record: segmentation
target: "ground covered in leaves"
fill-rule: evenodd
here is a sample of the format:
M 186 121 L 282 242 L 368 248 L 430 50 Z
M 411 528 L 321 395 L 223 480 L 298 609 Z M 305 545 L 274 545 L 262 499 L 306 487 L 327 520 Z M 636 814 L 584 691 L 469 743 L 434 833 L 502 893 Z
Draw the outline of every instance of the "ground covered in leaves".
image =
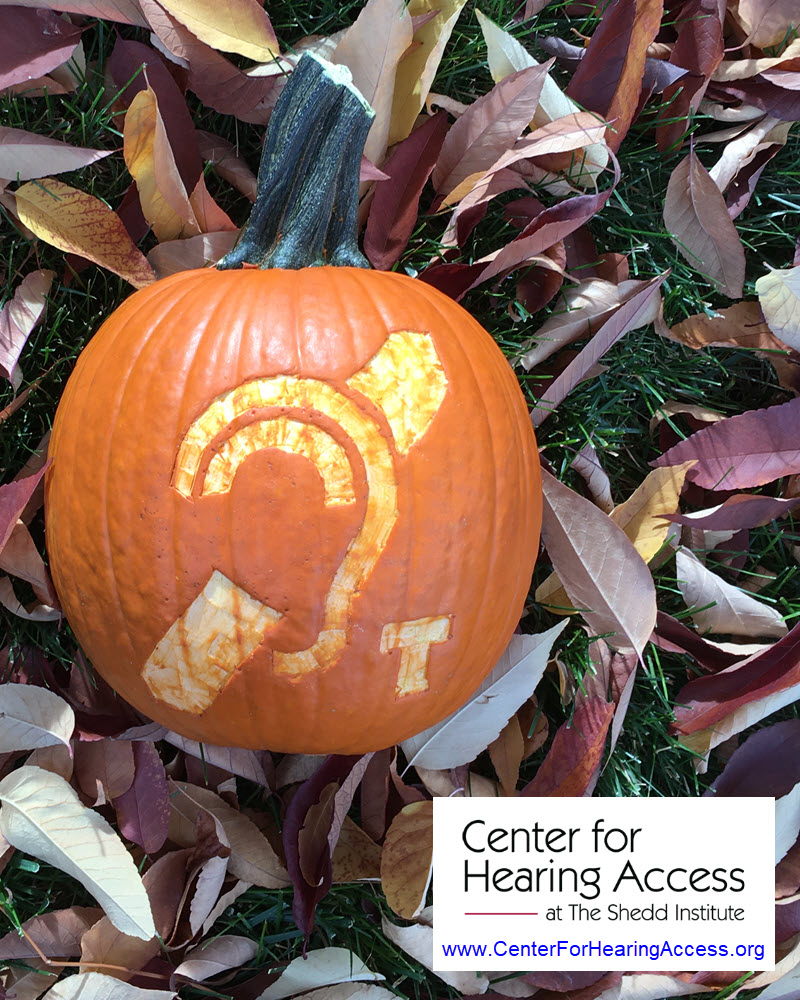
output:
M 365 6 L 172 0 L 33 0 L 0 7 L 0 201 L 6 300 L 0 319 L 0 634 L 0 847 L 1 994 L 24 1000 L 85 994 L 159 1000 L 208 992 L 240 1000 L 277 1000 L 313 990 L 316 1000 L 496 995 L 644 1000 L 713 990 L 720 995 L 795 997 L 800 956 L 800 816 L 798 812 L 800 657 L 797 506 L 800 501 L 800 243 L 796 243 L 800 168 L 800 50 L 795 0 L 614 0 L 607 4 L 370 0 Z M 545 469 L 543 547 L 521 629 L 485 683 L 497 697 L 470 703 L 443 727 L 364 758 L 283 756 L 195 744 L 138 716 L 93 674 L 62 618 L 46 564 L 42 478 L 52 414 L 76 357 L 101 321 L 130 291 L 176 271 L 211 264 L 230 248 L 253 200 L 261 135 L 288 72 L 308 47 L 347 67 L 377 113 L 363 164 L 363 247 L 374 268 L 402 270 L 460 300 L 490 331 L 513 364 L 530 406 Z M 431 973 L 433 894 L 429 886 L 432 801 L 435 796 L 700 795 L 713 786 L 717 795 L 776 797 L 776 973 L 532 973 L 497 976 Z

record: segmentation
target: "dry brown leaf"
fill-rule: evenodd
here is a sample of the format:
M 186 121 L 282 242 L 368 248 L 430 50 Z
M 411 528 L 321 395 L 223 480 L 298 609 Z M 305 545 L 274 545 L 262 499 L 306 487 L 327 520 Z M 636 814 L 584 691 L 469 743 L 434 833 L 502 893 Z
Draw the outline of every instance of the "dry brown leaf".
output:
M 185 783 L 170 781 L 172 793 L 169 837 L 183 847 L 194 844 L 196 816 L 204 808 L 220 821 L 231 846 L 228 868 L 231 873 L 242 880 L 268 888 L 281 888 L 289 884 L 288 874 L 269 843 L 252 821 L 230 806 L 212 791 Z
M 515 796 L 519 775 L 519 769 L 525 753 L 525 742 L 520 726 L 518 715 L 514 714 L 496 739 L 488 747 L 489 755 L 498 777 L 503 793 L 507 796 Z
M 781 45 L 790 35 L 793 28 L 798 28 L 798 10 L 796 0 L 738 0 L 738 16 L 748 36 L 747 40 L 756 47 L 761 49 Z
M 133 243 L 119 216 L 98 199 L 52 178 L 45 178 L 36 183 L 26 183 L 15 192 L 17 211 L 22 222 L 37 236 L 58 249 L 84 257 L 122 277 L 138 289 L 155 280 L 155 275 L 143 255 Z
M 343 883 L 362 880 L 376 880 L 380 878 L 381 849 L 350 817 L 345 817 L 332 857 L 333 883 Z
M 414 919 L 424 907 L 432 870 L 433 842 L 433 804 L 430 799 L 405 806 L 395 817 L 388 830 L 381 855 L 381 884 L 388 903 L 394 912 L 406 919 Z
M 97 150 L 73 146 L 56 139 L 19 129 L 0 126 L 0 177 L 21 181 L 82 168 L 109 155 L 110 151 Z
M 573 607 L 579 609 L 596 634 L 610 634 L 609 644 L 621 652 L 636 651 L 640 656 L 655 626 L 656 604 L 654 584 L 647 565 L 620 528 L 590 502 L 579 496 L 548 473 L 542 471 L 544 502 L 542 536 L 555 571 L 561 580 Z M 630 601 L 630 593 L 638 594 L 635 602 Z
M 694 269 L 700 272 L 732 298 L 741 298 L 745 273 L 744 248 L 727 210 L 723 196 L 694 152 L 690 152 L 671 173 L 666 193 L 663 215 L 665 224 L 678 250 Z
M 58 744 L 36 749 L 26 758 L 26 765 L 35 766 L 59 775 L 67 781 L 71 781 L 74 769 L 74 763 L 71 746 Z
M 587 442 L 575 456 L 570 465 L 585 481 L 590 495 L 600 510 L 607 514 L 611 512 L 614 506 L 609 478 L 602 466 L 596 451 L 591 442 Z

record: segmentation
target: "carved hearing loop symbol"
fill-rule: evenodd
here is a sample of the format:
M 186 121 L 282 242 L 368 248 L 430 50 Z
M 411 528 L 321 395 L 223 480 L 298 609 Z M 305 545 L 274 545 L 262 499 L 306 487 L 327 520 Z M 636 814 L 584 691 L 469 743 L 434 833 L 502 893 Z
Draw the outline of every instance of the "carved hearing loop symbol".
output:
M 253 379 L 217 397 L 186 432 L 177 454 L 171 485 L 188 500 L 193 496 L 208 445 L 248 411 L 280 408 L 285 412 L 264 416 L 231 432 L 211 460 L 203 476 L 200 496 L 229 492 L 238 467 L 254 452 L 273 447 L 308 459 L 322 476 L 325 506 L 356 503 L 352 469 L 344 447 L 313 420 L 314 411 L 332 420 L 356 446 L 364 463 L 367 485 L 366 513 L 336 572 L 325 599 L 322 627 L 311 647 L 293 652 L 273 652 L 273 671 L 292 679 L 333 666 L 345 649 L 353 601 L 375 568 L 398 518 L 398 483 L 393 455 L 385 431 L 367 409 L 323 380 L 284 375 Z M 145 663 L 143 677 L 154 696 L 188 712 L 201 713 L 214 701 L 240 665 L 254 652 L 282 618 L 281 613 L 257 600 L 216 569 L 199 595 L 165 633 Z M 348 388 L 383 412 L 398 453 L 404 454 L 425 435 L 447 392 L 447 379 L 429 334 L 401 331 L 390 334 L 378 352 L 346 382 Z M 426 690 L 429 647 L 448 640 L 453 616 L 439 615 L 416 620 L 386 623 L 380 637 L 380 653 L 401 650 L 396 697 Z

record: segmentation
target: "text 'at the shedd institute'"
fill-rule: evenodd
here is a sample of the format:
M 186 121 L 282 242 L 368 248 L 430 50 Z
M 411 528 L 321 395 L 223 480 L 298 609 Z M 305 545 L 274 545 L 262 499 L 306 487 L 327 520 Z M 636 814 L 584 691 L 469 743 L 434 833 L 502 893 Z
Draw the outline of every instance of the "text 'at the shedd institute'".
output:
M 645 798 L 507 799 L 444 798 L 434 800 L 434 969 L 665 970 L 753 970 L 774 968 L 774 799 L 766 798 L 732 799 L 649 799 Z

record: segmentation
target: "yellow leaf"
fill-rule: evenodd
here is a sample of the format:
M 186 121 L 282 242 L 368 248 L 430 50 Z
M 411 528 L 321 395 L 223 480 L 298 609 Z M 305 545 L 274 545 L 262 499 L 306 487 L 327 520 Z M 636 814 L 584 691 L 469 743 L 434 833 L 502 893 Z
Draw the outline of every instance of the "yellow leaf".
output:
M 154 272 L 143 255 L 133 243 L 119 216 L 98 199 L 53 178 L 45 178 L 39 181 L 23 184 L 15 193 L 20 220 L 39 238 L 63 251 L 78 254 L 119 275 L 138 289 L 155 280 Z
M 393 820 L 386 837 L 381 858 L 381 882 L 387 901 L 394 912 L 407 919 L 413 919 L 423 908 L 431 874 L 433 843 L 433 804 L 430 800 L 410 804 L 401 810 Z
M 256 0 L 161 0 L 161 6 L 198 37 L 202 41 L 214 48 L 226 52 L 234 52 L 257 61 L 266 62 L 278 57 L 281 53 L 273 28 L 265 11 Z
M 160 242 L 174 239 L 182 234 L 197 235 L 199 231 L 187 194 L 180 177 L 158 107 L 156 94 L 149 87 L 135 95 L 126 114 L 124 124 L 124 155 L 127 166 L 136 183 L 144 217 L 152 228 Z
M 447 43 L 466 0 L 410 0 L 406 9 L 412 17 L 422 17 L 436 10 L 436 15 L 424 24 L 414 35 L 414 42 L 417 47 L 407 53 L 398 65 L 396 74 L 389 132 L 389 145 L 397 143 L 409 135 L 421 110 L 424 105 Z
M 675 513 L 678 508 L 678 501 L 687 472 L 696 462 L 690 461 L 680 465 L 660 467 L 649 474 L 628 500 L 614 509 L 610 516 L 629 538 L 645 562 L 649 562 L 662 547 L 670 533 L 677 534 L 680 530 L 669 521 L 664 521 L 662 515 Z

